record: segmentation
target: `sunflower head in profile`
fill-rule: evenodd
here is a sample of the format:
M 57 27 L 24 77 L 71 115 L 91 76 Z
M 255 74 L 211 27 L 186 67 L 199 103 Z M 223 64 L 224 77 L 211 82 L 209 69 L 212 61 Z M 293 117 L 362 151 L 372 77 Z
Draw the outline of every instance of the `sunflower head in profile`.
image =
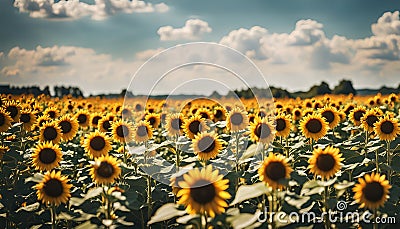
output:
M 274 189 L 282 188 L 285 186 L 283 182 L 284 180 L 289 178 L 291 173 L 293 169 L 289 166 L 288 161 L 288 159 L 282 155 L 278 154 L 270 153 L 269 155 L 264 161 L 261 165 L 259 169 L 258 168 L 259 179 L 267 184 Z
M 329 179 L 335 175 L 341 168 L 341 162 L 343 159 L 339 149 L 329 146 L 324 149 L 320 148 L 318 148 L 314 149 L 313 153 L 310 159 L 309 160 L 309 168 L 311 172 L 315 175 L 319 175 L 324 179 Z
M 328 122 L 327 123 L 320 113 L 313 113 L 315 114 L 305 116 L 300 122 L 300 128 L 303 134 L 306 138 L 310 138 L 315 140 L 316 141 L 321 138 L 325 136 L 327 132 L 329 127 Z
M 104 133 L 96 130 L 96 131 L 89 134 L 85 136 L 85 138 L 83 142 L 83 146 L 85 150 L 90 156 L 92 158 L 97 158 L 108 154 L 112 147 L 110 141 L 109 137 Z
M 326 106 L 318 111 L 320 112 L 320 113 L 323 118 L 328 122 L 329 128 L 333 129 L 339 124 L 340 120 L 340 118 L 338 112 L 336 108 L 332 106 Z
M 161 119 L 160 114 L 152 113 L 150 113 L 145 116 L 145 121 L 146 121 L 151 125 L 153 129 L 157 129 L 161 122 Z
M 173 114 L 169 114 L 166 119 L 166 129 L 169 137 L 170 135 L 171 137 L 181 135 L 183 132 L 183 128 L 184 118 L 182 114 L 180 113 L 177 113 Z
M 103 117 L 101 113 L 96 112 L 96 113 L 91 114 L 90 119 L 90 125 L 95 128 L 99 127 L 98 126 L 98 124 L 100 120 Z
M 374 132 L 378 135 L 380 140 L 385 141 L 393 141 L 400 133 L 400 129 L 399 125 L 398 120 L 397 118 L 392 118 L 387 115 L 383 116 L 384 117 L 379 118 L 378 122 L 375 123 Z
M 225 108 L 221 106 L 218 106 L 213 109 L 214 111 L 213 118 L 214 116 L 214 122 L 222 121 L 226 119 L 226 114 L 227 112 Z
M 109 114 L 104 117 L 103 117 L 98 121 L 98 125 L 97 128 L 102 132 L 111 132 L 112 122 L 114 119 L 115 118 L 114 115 L 110 114 Z
M 89 126 L 90 117 L 90 113 L 88 111 L 84 110 L 80 110 L 75 116 L 75 118 L 78 122 L 79 126 L 80 126 L 85 128 Z
M 197 115 L 207 120 L 213 120 L 214 116 L 212 112 L 209 109 L 205 108 L 200 108 L 196 111 L 195 115 Z
M 46 122 L 40 129 L 40 131 L 39 140 L 43 142 L 51 142 L 54 144 L 58 144 L 61 140 L 61 138 L 62 134 L 61 129 L 55 121 L 51 122 Z
M 121 143 L 127 142 L 128 143 L 132 141 L 133 139 L 133 125 L 130 123 L 125 121 L 119 120 L 112 123 L 112 133 L 114 140 L 115 140 Z
M 194 139 L 196 135 L 207 130 L 208 130 L 208 125 L 207 127 L 205 119 L 200 116 L 196 115 L 195 115 L 185 120 L 183 125 L 184 127 L 184 132 L 185 132 L 187 137 L 191 139 Z
M 375 123 L 379 120 L 379 117 L 383 115 L 383 114 L 382 110 L 376 107 L 376 108 L 369 109 L 363 116 L 361 119 L 361 124 L 364 130 L 368 132 L 373 132 Z
M 10 117 L 9 112 L 8 112 L 4 109 L 0 107 L 0 133 L 3 132 L 7 131 L 11 126 L 11 122 L 14 120 Z
M 239 132 L 237 131 L 245 130 L 249 124 L 249 118 L 244 111 L 237 107 L 237 108 L 232 109 L 228 114 L 226 121 L 227 123 L 227 128 L 232 132 Z
M 100 157 L 96 159 L 90 171 L 90 174 L 93 180 L 98 184 L 105 184 L 105 185 L 113 183 L 115 179 L 119 177 L 121 173 L 121 169 L 118 164 L 118 162 L 116 158 L 109 155 L 105 155 Z
M 20 116 L 19 121 L 22 123 L 24 130 L 29 131 L 33 130 L 32 129 L 32 126 L 35 124 L 37 119 L 35 113 L 30 109 L 23 109 Z
M 275 118 L 275 122 L 276 136 L 281 137 L 288 137 L 290 133 L 291 129 L 291 120 L 289 115 L 286 115 L 282 113 L 280 114 L 278 114 Z
M 366 111 L 365 107 L 363 106 L 357 106 L 351 111 L 349 115 L 349 119 L 352 121 L 355 126 L 359 126 L 361 123 L 361 119 L 364 115 Z
M 70 191 L 72 185 L 68 183 L 67 177 L 61 175 L 61 172 L 51 171 L 53 172 L 47 172 L 44 176 L 41 182 L 36 185 L 37 193 L 38 200 L 41 200 L 45 204 L 49 204 L 57 206 L 62 203 L 66 203 L 71 196 Z
M 398 101 L 398 96 L 395 94 L 393 93 L 389 95 L 388 100 L 390 103 L 397 103 Z
M 40 143 L 36 146 L 32 155 L 32 159 L 33 163 L 36 168 L 37 169 L 41 171 L 49 171 L 59 166 L 59 164 L 62 159 L 62 154 L 61 149 L 58 145 L 54 145 L 50 142 L 45 142 L 47 143 Z
M 151 125 L 146 121 L 140 121 L 135 125 L 134 130 L 134 139 L 137 143 L 141 143 L 146 141 L 152 138 L 153 136 L 153 129 Z
M 223 175 L 220 175 L 218 170 L 213 170 L 212 166 L 210 165 L 200 170 L 196 168 L 183 175 L 183 180 L 178 183 L 181 188 L 178 192 L 177 197 L 179 197 L 178 204 L 182 204 L 186 207 L 186 211 L 190 214 L 202 214 L 206 213 L 208 216 L 213 217 L 224 212 L 226 207 L 228 207 L 226 200 L 230 199 L 231 195 L 227 192 L 229 180 L 227 179 L 223 179 Z
M 256 117 L 254 123 L 251 123 L 250 126 L 249 134 L 252 141 L 261 143 L 268 144 L 274 140 L 276 131 L 275 126 L 271 123 L 265 118 L 262 118 Z
M 199 159 L 203 161 L 206 161 L 215 158 L 221 150 L 222 148 L 222 143 L 217 134 L 213 132 L 210 133 L 204 132 L 197 134 L 193 140 L 192 145 L 195 154 L 197 154 Z
M 53 120 L 59 117 L 59 110 L 55 107 L 50 107 L 46 109 L 43 113 L 43 114 L 47 115 Z
M 58 121 L 57 122 L 59 127 L 60 127 L 62 135 L 62 139 L 65 141 L 67 141 L 72 140 L 75 136 L 78 130 L 79 126 L 78 121 L 74 118 L 69 116 L 69 115 L 65 115 L 61 117 L 60 117 Z
M 373 210 L 383 206 L 389 197 L 389 190 L 391 187 L 388 180 L 385 179 L 385 175 L 382 175 L 373 173 L 371 174 L 366 174 L 363 179 L 360 177 L 357 184 L 353 187 L 354 197 L 355 201 L 360 204 L 360 208 L 367 208 Z
M 15 101 L 13 100 L 9 100 L 11 101 L 7 101 L 3 107 L 5 108 L 6 112 L 8 112 L 9 116 L 13 119 L 14 122 L 17 122 L 19 119 L 21 111 L 21 105 Z

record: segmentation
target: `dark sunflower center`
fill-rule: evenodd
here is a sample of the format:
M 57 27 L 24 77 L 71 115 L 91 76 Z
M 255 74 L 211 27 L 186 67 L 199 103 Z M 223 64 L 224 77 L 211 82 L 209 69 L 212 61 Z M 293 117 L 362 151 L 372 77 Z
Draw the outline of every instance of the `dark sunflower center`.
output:
M 255 118 L 256 117 L 252 116 L 250 117 L 249 118 L 249 122 L 252 122 L 253 123 Z
M 200 114 L 202 118 L 209 119 L 209 117 L 208 113 L 204 112 L 201 112 Z
M 364 114 L 366 112 L 362 111 L 357 111 L 355 112 L 354 113 L 354 118 L 356 121 L 360 121 L 360 120 Z
M 149 123 L 153 126 L 156 121 L 156 118 L 154 117 L 150 117 L 148 120 Z
M 0 126 L 3 126 L 5 123 L 5 116 L 2 114 L 0 114 Z
M 70 122 L 68 121 L 62 121 L 59 123 L 60 129 L 61 127 L 61 132 L 64 134 L 68 133 L 72 130 L 72 126 Z
M 43 188 L 46 195 L 52 197 L 58 197 L 62 195 L 63 193 L 63 186 L 60 180 L 56 179 L 53 178 L 53 179 L 48 180 L 45 184 Z
M 201 125 L 200 121 L 196 120 L 192 122 L 189 125 L 189 130 L 194 134 L 196 134 L 200 132 L 201 130 Z
M 350 106 L 349 105 L 345 111 L 346 114 L 349 114 L 355 107 L 351 105 Z
M 39 156 L 40 161 L 45 164 L 49 164 L 53 163 L 56 159 L 56 153 L 53 149 L 49 148 L 45 148 L 40 151 Z
M 320 120 L 314 119 L 312 119 L 308 121 L 306 125 L 306 128 L 309 132 L 314 133 L 319 133 L 322 129 L 322 122 L 321 124 Z
M 266 115 L 267 114 L 263 111 L 259 112 L 258 115 L 259 117 L 264 118 Z
M 105 147 L 106 143 L 105 139 L 101 136 L 96 136 L 92 138 L 90 142 L 90 147 L 97 151 L 99 151 L 103 149 Z
M 58 134 L 55 128 L 50 126 L 51 127 L 46 127 L 44 130 L 44 138 L 47 140 L 51 140 L 49 141 L 56 139 Z
M 194 185 L 196 187 L 192 188 L 191 187 L 190 194 L 191 198 L 196 202 L 200 204 L 206 204 L 212 201 L 216 196 L 216 192 L 215 188 L 213 184 L 210 184 L 210 182 L 205 180 L 199 180 L 201 181 L 197 181 Z
M 103 128 L 107 131 L 110 131 L 111 125 L 110 121 L 107 120 L 102 123 Z
M 124 125 L 121 125 L 116 128 L 116 132 L 119 137 L 124 137 L 128 136 L 129 132 L 129 131 L 128 127 Z
M 380 128 L 383 133 L 387 134 L 391 134 L 394 130 L 394 126 L 392 122 L 388 121 L 384 121 L 381 125 L 381 127 Z
M 214 138 L 213 138 L 209 136 L 206 136 L 204 137 L 198 141 L 198 147 L 201 152 L 206 153 L 212 152 L 215 148 L 215 142 Z
M 140 104 L 136 104 L 135 106 L 135 110 L 138 111 L 139 111 L 143 108 L 142 107 Z
M 231 115 L 230 120 L 233 125 L 238 125 L 242 124 L 243 120 L 242 114 L 238 113 L 235 113 Z
M 300 116 L 301 114 L 302 113 L 298 110 L 297 110 L 294 112 L 295 116 Z
M 6 108 L 6 111 L 10 113 L 10 117 L 13 118 L 17 116 L 18 112 L 18 108 L 14 106 L 10 106 Z
M 99 116 L 95 116 L 94 118 L 93 116 L 92 123 L 94 125 L 98 125 L 98 121 L 102 118 Z
M 143 125 L 144 126 L 139 126 L 137 129 L 137 135 L 141 137 L 146 136 L 147 136 L 147 127 Z
M 31 119 L 30 115 L 28 114 L 21 114 L 20 119 L 21 122 L 25 123 L 29 123 Z
M 71 110 L 74 108 L 73 105 L 68 105 L 68 109 Z
M 333 156 L 329 154 L 323 154 L 319 155 L 316 161 L 316 164 L 318 168 L 319 169 L 326 172 L 329 171 L 330 171 L 334 168 L 335 162 L 335 160 Z
M 80 116 L 79 114 L 77 119 L 79 123 L 79 124 L 83 124 L 86 123 L 87 119 L 87 116 L 84 114 L 80 114 Z
M 40 121 L 39 122 L 39 126 L 43 126 L 44 123 L 48 121 L 49 120 L 43 119 Z
M 217 118 L 221 118 L 223 116 L 223 112 L 220 110 L 216 110 L 215 117 Z
M 103 161 L 103 163 L 102 161 L 97 169 L 97 174 L 102 177 L 107 178 L 111 177 L 113 175 L 114 171 L 114 169 L 112 165 L 108 163 Z
M 259 124 L 258 124 L 255 130 L 255 134 L 258 138 L 263 139 L 269 137 L 271 134 L 271 130 L 267 124 L 263 123 Z
M 365 197 L 368 201 L 375 202 L 381 200 L 384 194 L 384 189 L 382 185 L 378 182 L 374 181 L 375 182 L 367 183 L 363 190 L 363 193 Z
M 369 115 L 368 117 L 367 115 L 366 121 L 368 125 L 368 126 L 373 127 L 374 127 L 374 124 L 378 121 L 378 117 L 374 115 Z
M 334 120 L 334 115 L 332 111 L 324 111 L 322 114 L 322 116 L 326 119 L 328 123 L 332 123 Z
M 49 111 L 48 114 L 51 118 L 55 118 L 56 115 L 55 111 Z
M 131 112 L 127 109 L 123 109 L 122 111 L 122 115 L 126 116 L 127 115 Z
M 281 131 L 285 130 L 286 126 L 286 123 L 284 119 L 279 118 L 279 119 L 276 120 L 276 129 L 277 131 Z
M 265 174 L 268 178 L 274 181 L 277 181 L 282 179 L 285 178 L 286 174 L 286 170 L 284 165 L 280 162 L 273 162 L 269 163 L 267 167 L 266 166 Z
M 179 118 L 175 118 L 177 119 L 172 119 L 171 122 L 171 127 L 176 130 L 180 130 L 183 123 L 181 119 Z

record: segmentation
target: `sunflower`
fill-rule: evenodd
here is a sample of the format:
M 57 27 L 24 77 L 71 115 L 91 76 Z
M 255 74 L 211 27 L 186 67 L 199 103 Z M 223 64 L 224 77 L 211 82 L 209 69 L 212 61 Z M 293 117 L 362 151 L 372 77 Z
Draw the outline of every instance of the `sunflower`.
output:
M 222 148 L 222 143 L 220 139 L 218 137 L 216 133 L 213 132 L 209 133 L 203 132 L 198 134 L 197 134 L 193 140 L 192 146 L 195 154 L 197 154 L 199 159 L 205 161 L 215 158 L 221 150 Z
M 253 113 L 249 113 L 251 114 L 248 114 L 249 123 L 254 123 L 256 115 Z
M 89 112 L 88 112 L 85 110 L 80 110 L 75 116 L 75 118 L 78 122 L 79 126 L 84 127 L 88 127 L 89 125 L 90 116 Z
M 157 129 L 160 124 L 161 120 L 161 118 L 159 114 L 154 113 L 150 113 L 145 116 L 145 121 L 146 121 L 151 125 L 153 129 Z
M 311 157 L 308 162 L 309 162 L 309 168 L 311 172 L 315 175 L 319 175 L 324 179 L 328 179 L 335 175 L 341 168 L 341 162 L 343 159 L 339 149 L 331 146 L 329 146 L 324 149 L 320 148 L 315 148 Z
M 208 125 L 207 127 L 205 119 L 200 116 L 196 115 L 195 115 L 185 120 L 183 126 L 184 126 L 184 130 L 188 138 L 193 139 L 194 139 L 195 135 L 204 131 L 208 130 Z
M 58 145 L 54 145 L 50 142 L 46 142 L 48 143 L 40 143 L 35 147 L 34 152 L 32 155 L 32 159 L 34 166 L 35 164 L 36 169 L 43 171 L 49 171 L 59 166 L 59 164 L 62 159 L 62 154 L 61 149 Z
M 396 103 L 398 100 L 398 96 L 395 94 L 393 93 L 389 95 L 388 100 L 392 103 Z
M 181 113 L 177 113 L 175 114 L 169 114 L 166 119 L 166 128 L 168 135 L 172 137 L 173 136 L 181 135 L 183 132 L 183 125 L 184 119 L 182 114 Z
M 13 120 L 10 116 L 8 112 L 4 109 L 0 107 L 0 133 L 3 132 L 7 131 L 11 125 L 11 123 Z
M 68 115 L 63 115 L 65 116 L 60 117 L 58 121 L 57 122 L 59 127 L 60 127 L 62 135 L 62 139 L 65 141 L 67 141 L 72 140 L 75 136 L 78 130 L 79 126 L 78 121 L 74 118 L 73 118 Z
M 85 138 L 83 142 L 83 146 L 86 152 L 93 158 L 97 158 L 104 155 L 107 155 L 108 153 L 111 149 L 112 148 L 109 137 L 104 133 L 96 130 L 95 132 L 89 133 L 91 134 L 85 136 Z
M 351 112 L 356 106 L 352 103 L 348 103 L 348 105 L 347 103 L 343 110 L 346 115 L 349 115 Z
M 33 113 L 31 109 L 23 109 L 21 112 L 21 114 L 19 120 L 23 125 L 24 130 L 29 131 L 31 131 L 33 126 L 37 119 L 35 113 Z
M 197 115 L 207 120 L 213 120 L 214 116 L 212 112 L 209 109 L 205 108 L 200 108 L 196 111 L 195 115 Z
M 361 123 L 361 119 L 364 115 L 366 111 L 365 107 L 361 106 L 358 106 L 352 110 L 349 115 L 349 119 L 352 121 L 355 126 L 359 126 Z
M 383 175 L 372 173 L 371 175 L 367 174 L 362 178 L 360 177 L 357 184 L 353 187 L 354 197 L 355 201 L 360 204 L 360 208 L 367 208 L 373 210 L 378 209 L 376 208 L 382 207 L 389 197 L 389 190 L 391 187 L 388 180 L 385 179 L 385 175 Z
M 60 142 L 62 135 L 61 129 L 56 122 L 47 122 L 40 128 L 40 132 L 39 139 L 40 141 L 45 142 L 49 141 L 53 143 L 53 144 L 57 144 Z
M 35 129 L 37 128 L 41 128 L 46 122 L 50 122 L 51 120 L 49 116 L 47 115 L 41 115 L 43 116 L 39 116 L 36 120 L 35 125 L 34 124 Z
M 110 132 L 111 130 L 112 124 L 112 120 L 113 122 L 114 116 L 112 114 L 108 114 L 108 115 L 102 118 L 98 121 L 98 129 L 102 132 Z
M 133 113 L 131 109 L 132 108 L 126 107 L 124 107 L 121 111 L 121 115 L 123 119 L 130 119 L 132 117 Z
M 225 108 L 221 106 L 218 106 L 214 108 L 214 115 L 213 113 L 214 120 L 215 122 L 220 121 L 222 121 L 226 119 L 226 112 L 227 112 Z
M 260 143 L 268 144 L 274 140 L 276 131 L 274 126 L 264 118 L 262 118 L 256 117 L 255 122 L 250 124 L 250 129 L 249 133 L 250 135 L 250 139 L 254 141 L 255 142 L 262 142 Z
M 43 114 L 48 115 L 51 119 L 55 119 L 58 118 L 59 114 L 59 112 L 57 108 L 55 107 L 50 107 L 46 109 L 43 113 Z
M 385 115 L 386 116 L 382 117 L 375 123 L 374 132 L 378 134 L 380 140 L 387 141 L 391 141 L 395 139 L 400 133 L 400 129 L 398 121 L 398 119 L 394 118 L 390 118 L 389 116 Z
M 8 112 L 10 117 L 12 118 L 14 122 L 16 122 L 18 121 L 20 116 L 21 108 L 20 104 L 19 104 L 13 100 L 5 103 L 4 107 L 6 111 L 7 112 Z
M 298 119 L 299 121 L 302 116 L 302 110 L 298 108 L 294 108 L 296 109 L 293 109 L 292 114 L 293 119 L 297 121 Z
M 261 109 L 257 112 L 257 116 L 260 118 L 263 118 L 267 116 L 268 114 L 266 110 L 265 109 Z
M 105 184 L 105 185 L 113 183 L 115 179 L 119 177 L 121 173 L 121 169 L 118 164 L 117 158 L 114 157 L 109 155 L 105 155 L 100 157 L 96 159 L 90 170 L 90 174 L 93 180 L 98 184 Z
M 315 114 L 305 116 L 300 122 L 300 128 L 303 134 L 306 138 L 311 138 L 315 140 L 316 141 L 326 135 L 329 126 L 328 124 L 322 116 L 322 115 L 318 113 L 313 113 Z
M 0 159 L 1 161 L 4 155 L 9 149 L 9 147 L 1 145 L 0 146 Z
M 302 117 L 306 117 L 306 116 L 314 114 L 314 109 L 312 108 L 308 108 L 304 110 L 303 111 Z
M 121 143 L 127 142 L 127 143 L 132 141 L 133 137 L 133 128 L 132 124 L 125 121 L 118 120 L 120 121 L 113 122 L 112 127 L 112 133 L 114 140 L 115 140 Z
M 329 128 L 333 129 L 339 124 L 340 120 L 340 118 L 338 112 L 336 108 L 332 106 L 326 106 L 318 111 L 320 112 L 320 113 L 323 118 L 328 122 Z
M 37 193 L 38 200 L 42 200 L 42 203 L 55 205 L 57 206 L 62 203 L 66 203 L 71 196 L 70 191 L 72 185 L 68 183 L 67 177 L 61 175 L 61 172 L 51 171 L 53 172 L 47 172 L 44 176 L 41 182 L 36 185 Z
M 361 119 L 361 124 L 365 131 L 372 132 L 374 128 L 374 124 L 378 121 L 379 117 L 383 115 L 383 113 L 381 109 L 377 108 L 372 108 L 367 111 Z
M 211 217 L 215 217 L 215 215 L 225 212 L 225 208 L 228 207 L 226 200 L 231 198 L 231 195 L 227 192 L 229 180 L 227 179 L 223 179 L 223 175 L 219 175 L 219 170 L 213 170 L 211 165 L 210 165 L 200 170 L 197 167 L 182 176 L 184 180 L 178 183 L 181 188 L 178 192 L 177 196 L 179 198 L 178 204 L 185 205 L 186 211 L 190 214 L 205 214 Z
M 235 108 L 229 112 L 226 120 L 227 122 L 226 127 L 232 132 L 238 132 L 238 131 L 246 129 L 249 124 L 249 119 L 245 112 L 239 108 Z
M 275 117 L 276 127 L 276 136 L 283 137 L 288 137 L 290 133 L 291 127 L 290 116 L 288 115 L 280 114 Z
M 150 124 L 151 123 L 149 123 L 145 121 L 140 121 L 135 125 L 134 130 L 134 138 L 137 143 L 144 142 L 152 138 L 153 136 L 153 130 Z
M 288 159 L 282 155 L 278 154 L 270 153 L 269 155 L 264 161 L 258 170 L 259 178 L 260 180 L 264 182 L 270 186 L 274 189 L 283 188 L 284 186 L 285 185 L 281 182 L 285 180 L 283 179 L 288 179 L 293 169 L 289 166 L 288 161 Z
M 102 119 L 102 114 L 100 113 L 93 113 L 90 117 L 90 125 L 95 128 L 99 127 L 98 126 L 99 120 Z

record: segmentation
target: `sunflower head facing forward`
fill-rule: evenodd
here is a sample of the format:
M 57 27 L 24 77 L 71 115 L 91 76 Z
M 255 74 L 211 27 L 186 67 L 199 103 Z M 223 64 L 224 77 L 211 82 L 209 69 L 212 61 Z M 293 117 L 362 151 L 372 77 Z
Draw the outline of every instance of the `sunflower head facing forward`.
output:
M 121 171 L 121 170 L 118 164 L 118 162 L 116 158 L 109 155 L 105 155 L 107 156 L 102 156 L 96 159 L 90 171 L 90 175 L 91 175 L 93 180 L 98 184 L 110 184 L 114 182 L 116 178 L 120 177 Z
M 386 116 L 380 118 L 375 124 L 374 131 L 378 135 L 380 140 L 387 141 L 391 141 L 396 139 L 396 138 L 400 133 L 400 129 L 398 121 L 398 119 L 389 117 L 388 115 L 384 115 Z
M 281 137 L 288 137 L 290 133 L 291 129 L 291 124 L 290 120 L 291 120 L 289 115 L 286 115 L 282 113 L 275 117 L 276 129 L 276 136 Z
M 310 138 L 315 140 L 316 141 L 326 135 L 327 132 L 329 127 L 328 122 L 323 118 L 321 114 L 317 113 L 313 113 L 313 114 L 305 116 L 300 122 L 300 128 L 303 134 L 306 138 Z
M 112 148 L 109 137 L 104 133 L 103 132 L 95 131 L 86 136 L 83 143 L 83 146 L 85 150 L 90 156 L 90 157 L 95 158 L 105 155 L 109 154 L 108 153 L 111 149 Z
M 274 125 L 271 123 L 265 118 L 258 118 L 257 116 L 254 122 L 255 123 L 251 123 L 249 132 L 251 140 L 255 142 L 259 142 L 261 143 L 268 144 L 274 140 L 276 131 Z
M 51 122 L 48 122 L 43 125 L 40 129 L 40 135 L 39 137 L 40 141 L 45 142 L 51 142 L 54 144 L 58 144 L 61 140 L 62 134 L 61 129 L 55 121 Z
M 42 200 L 42 203 L 49 204 L 57 206 L 62 203 L 66 203 L 71 196 L 70 191 L 72 185 L 68 183 L 67 177 L 61 175 L 61 172 L 51 171 L 53 172 L 47 172 L 44 176 L 41 182 L 36 185 L 37 193 L 38 200 Z
M 245 112 L 239 108 L 238 107 L 233 109 L 228 113 L 228 115 L 226 121 L 227 121 L 227 125 L 228 129 L 232 132 L 235 132 L 240 131 L 246 129 L 249 123 L 249 118 Z
M 59 166 L 59 164 L 62 159 L 62 154 L 61 149 L 58 145 L 54 145 L 50 142 L 45 142 L 47 143 L 39 143 L 34 150 L 34 152 L 32 155 L 32 159 L 34 166 L 35 164 L 36 169 L 43 171 L 49 171 Z
M 200 170 L 196 168 L 183 175 L 183 181 L 179 182 L 180 189 L 177 195 L 180 198 L 178 202 L 186 207 L 186 211 L 190 214 L 203 214 L 205 213 L 211 217 L 225 212 L 225 208 L 228 207 L 226 200 L 231 198 L 231 195 L 225 191 L 229 186 L 229 180 L 223 179 L 223 175 L 220 175 L 218 170 L 213 170 L 211 165 L 210 165 Z
M 133 127 L 131 123 L 124 121 L 120 120 L 112 123 L 112 133 L 114 140 L 115 140 L 122 143 L 126 142 L 128 143 L 132 141 L 133 137 Z
M 134 130 L 134 138 L 137 143 L 145 142 L 153 137 L 153 129 L 148 121 L 140 121 L 135 125 Z
M 293 169 L 289 166 L 288 161 L 288 159 L 282 155 L 278 154 L 270 153 L 269 155 L 264 161 L 260 167 L 258 171 L 259 177 L 260 180 L 264 182 L 270 186 L 274 189 L 282 188 L 285 186 L 283 183 L 284 180 L 289 178 L 291 173 Z
M 63 140 L 66 141 L 72 140 L 75 136 L 78 130 L 79 126 L 78 121 L 74 118 L 69 116 L 69 115 L 65 115 L 61 117 L 60 118 L 57 123 L 61 130 Z
M 195 154 L 197 154 L 199 159 L 205 161 L 215 158 L 221 150 L 222 148 L 222 143 L 220 139 L 218 138 L 217 134 L 213 132 L 209 133 L 204 132 L 195 136 L 195 139 L 193 139 L 193 149 Z
M 339 149 L 329 146 L 324 149 L 320 148 L 315 149 L 312 156 L 309 160 L 309 168 L 311 172 L 315 175 L 319 175 L 324 179 L 328 179 L 334 176 L 341 168 L 341 162 L 343 159 Z
M 383 206 L 386 201 L 389 197 L 389 190 L 391 186 L 386 178 L 385 180 L 385 175 L 383 175 L 372 173 L 371 175 L 369 174 L 365 175 L 364 178 L 359 178 L 358 183 L 353 187 L 354 197 L 355 201 L 360 204 L 360 208 L 367 208 L 373 210 Z
M 196 115 L 195 115 L 185 120 L 183 126 L 184 126 L 184 130 L 188 138 L 193 139 L 195 138 L 195 134 L 196 135 L 207 130 L 208 130 L 208 125 L 207 127 L 205 119 L 200 116 Z
M 0 133 L 3 132 L 7 131 L 11 125 L 11 123 L 13 120 L 10 116 L 8 112 L 4 109 L 0 107 Z

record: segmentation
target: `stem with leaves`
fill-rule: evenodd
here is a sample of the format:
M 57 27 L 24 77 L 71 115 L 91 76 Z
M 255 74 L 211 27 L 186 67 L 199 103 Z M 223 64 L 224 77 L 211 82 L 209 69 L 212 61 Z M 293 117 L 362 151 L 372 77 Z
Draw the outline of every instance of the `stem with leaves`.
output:
M 51 227 L 52 229 L 56 229 L 57 228 L 56 215 L 56 208 L 55 204 L 51 204 L 50 210 L 51 216 Z
M 388 177 L 389 184 L 391 184 L 391 169 L 390 169 L 392 157 L 390 147 L 390 143 L 392 142 L 388 141 L 386 143 L 387 159 L 387 165 L 389 168 L 387 177 Z

